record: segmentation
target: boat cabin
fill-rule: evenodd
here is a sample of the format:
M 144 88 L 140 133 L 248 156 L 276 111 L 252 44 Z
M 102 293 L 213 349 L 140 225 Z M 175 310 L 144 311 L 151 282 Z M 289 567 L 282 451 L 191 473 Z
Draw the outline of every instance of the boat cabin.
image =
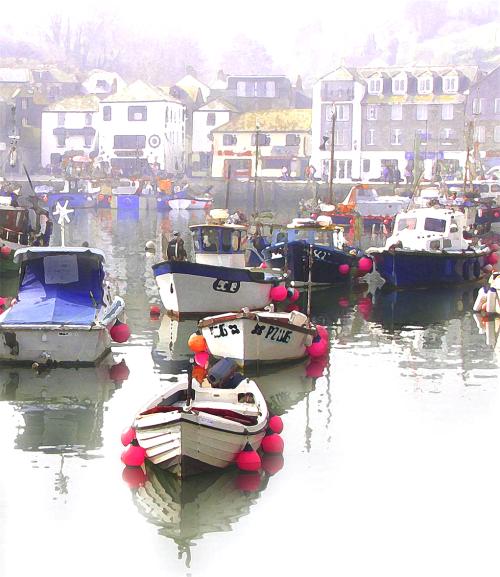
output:
M 276 243 L 285 242 L 301 241 L 311 245 L 317 245 L 341 250 L 345 242 L 344 232 L 342 227 L 337 226 L 321 222 L 311 219 L 300 219 L 296 218 L 287 226 L 286 231 L 277 232 Z
M 469 241 L 463 238 L 463 234 L 465 227 L 465 216 L 462 212 L 443 208 L 419 208 L 397 215 L 392 236 L 387 239 L 385 249 L 398 248 L 432 251 L 441 250 L 466 250 L 469 246 Z
M 245 257 L 245 253 L 247 246 L 247 227 L 242 225 L 230 224 L 225 223 L 221 224 L 211 224 L 190 225 L 196 263 L 228 267 L 243 268 L 246 266 Z

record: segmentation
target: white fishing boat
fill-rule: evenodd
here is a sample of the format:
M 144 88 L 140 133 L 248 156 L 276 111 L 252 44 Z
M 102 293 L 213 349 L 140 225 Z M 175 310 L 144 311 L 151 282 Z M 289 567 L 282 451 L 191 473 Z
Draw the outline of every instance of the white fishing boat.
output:
M 265 400 L 256 383 L 235 372 L 236 365 L 225 360 L 215 364 L 201 385 L 194 379 L 176 383 L 165 392 L 151 401 L 136 417 L 133 424 L 138 444 L 145 450 L 147 460 L 179 477 L 183 477 L 213 469 L 223 469 L 235 463 L 235 459 L 248 443 L 254 450 L 258 449 L 266 433 L 268 421 L 268 410 Z
M 101 250 L 85 247 L 26 247 L 15 252 L 14 261 L 20 264 L 20 283 L 17 301 L 0 316 L 0 361 L 14 363 L 47 363 L 94 364 L 108 353 L 111 347 L 110 329 L 116 324 L 124 309 L 124 301 L 118 296 L 113 297 L 106 281 L 103 267 L 104 255 Z
M 163 305 L 169 314 L 175 316 L 203 316 L 207 314 L 239 310 L 243 308 L 260 309 L 271 303 L 270 289 L 284 279 L 282 273 L 258 268 L 246 268 L 245 254 L 247 243 L 247 227 L 242 225 L 228 224 L 222 218 L 212 220 L 204 224 L 190 226 L 195 257 L 195 262 L 174 260 L 163 261 L 152 266 Z
M 343 201 L 339 204 L 337 208 L 340 213 L 348 213 L 354 211 L 363 217 L 367 216 L 376 217 L 392 217 L 408 207 L 410 202 L 410 198 L 402 196 L 394 195 L 379 196 L 376 190 L 369 185 L 365 184 L 358 184 L 353 186 Z M 323 214 L 335 213 L 335 205 L 320 204 L 320 209 Z
M 302 312 L 294 311 L 289 313 L 270 310 L 257 311 L 243 310 L 236 313 L 229 313 L 203 318 L 198 325 L 206 341 L 210 354 L 219 358 L 225 357 L 234 359 L 241 365 L 258 362 L 276 363 L 300 359 L 306 356 L 307 352 L 306 347 L 310 346 L 317 333 L 316 328 Z
M 209 195 L 197 197 L 196 196 L 176 197 L 166 200 L 168 207 L 173 210 L 205 210 L 211 207 L 213 202 L 213 197 Z

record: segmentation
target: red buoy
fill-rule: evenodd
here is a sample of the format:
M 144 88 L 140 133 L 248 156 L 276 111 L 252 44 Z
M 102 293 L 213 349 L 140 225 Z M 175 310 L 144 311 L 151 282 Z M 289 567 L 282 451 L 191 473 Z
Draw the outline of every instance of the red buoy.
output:
M 288 295 L 287 288 L 283 285 L 277 285 L 279 286 L 272 287 L 270 291 L 270 298 L 271 300 L 276 302 L 280 302 L 284 301 L 287 297 Z
M 112 340 L 118 343 L 124 343 L 129 339 L 131 334 L 129 326 L 125 323 L 120 322 L 122 321 L 117 320 L 109 332 Z
M 159 317 L 161 313 L 161 309 L 159 305 L 151 305 L 150 308 L 150 316 L 153 317 Z
M 127 466 L 132 467 L 138 467 L 142 466 L 145 460 L 146 454 L 145 449 L 139 446 L 136 440 L 133 440 L 129 446 L 122 452 L 121 459 L 123 463 Z
M 261 467 L 261 459 L 259 455 L 251 446 L 248 442 L 247 442 L 243 450 L 239 452 L 236 458 L 236 464 L 239 469 L 243 471 L 258 471 Z
M 276 415 L 273 415 L 269 420 L 269 421 L 268 425 L 272 432 L 278 434 L 282 432 L 283 428 L 283 422 L 280 416 Z
M 130 374 L 130 371 L 123 358 L 120 362 L 114 365 L 109 368 L 109 377 L 113 382 L 121 384 L 122 382 L 127 380 Z
M 338 302 L 339 306 L 343 307 L 341 308 L 345 308 L 349 307 L 350 303 L 348 299 L 343 297 L 344 298 L 340 298 Z
M 121 439 L 122 445 L 126 447 L 131 444 L 131 443 L 136 437 L 135 429 L 133 427 L 129 427 L 125 429 L 124 429 L 121 435 Z
M 188 345 L 189 349 L 195 353 L 199 353 L 207 351 L 207 344 L 205 339 L 202 335 L 197 333 L 190 334 L 188 341 Z
M 264 454 L 262 458 L 262 465 L 263 469 L 267 474 L 271 476 L 277 473 L 283 468 L 284 464 L 284 459 L 283 455 L 279 454 Z
M 486 258 L 486 262 L 491 265 L 493 265 L 497 264 L 499 259 L 498 258 L 497 254 L 492 252 Z
M 235 479 L 235 485 L 238 490 L 245 492 L 255 492 L 259 490 L 261 482 L 261 478 L 259 472 L 240 472 Z
M 500 247 L 499 246 L 498 244 L 494 243 L 490 245 L 490 247 L 491 251 L 496 252 L 498 251 Z
M 130 467 L 126 466 L 122 472 L 122 478 L 125 483 L 132 489 L 138 488 L 144 486 L 147 480 L 147 476 L 141 467 Z
M 12 250 L 11 248 L 5 245 L 0 248 L 0 253 L 3 257 L 7 257 L 11 254 Z
M 262 442 L 261 446 L 262 450 L 266 453 L 277 454 L 281 454 L 284 449 L 284 443 L 282 438 L 278 433 L 273 433 L 273 434 L 265 436 Z

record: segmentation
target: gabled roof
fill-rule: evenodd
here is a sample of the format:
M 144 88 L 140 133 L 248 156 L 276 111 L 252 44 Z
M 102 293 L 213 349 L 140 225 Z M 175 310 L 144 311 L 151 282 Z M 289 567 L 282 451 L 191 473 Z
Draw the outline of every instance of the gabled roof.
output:
M 319 79 L 324 81 L 327 80 L 357 80 L 357 75 L 356 70 L 352 68 L 348 68 L 344 66 L 340 66 L 338 67 Z
M 226 100 L 220 97 L 211 100 L 196 110 L 201 111 L 221 111 L 240 112 L 234 105 L 230 103 Z
M 122 102 L 147 102 L 170 101 L 174 100 L 163 91 L 163 90 L 141 80 L 137 80 L 124 88 L 102 100 L 103 103 Z
M 255 132 L 257 123 L 261 132 L 306 132 L 311 129 L 312 117 L 312 109 L 272 109 L 245 113 L 237 116 L 229 122 L 213 130 L 213 132 Z
M 82 96 L 77 96 L 66 98 L 52 104 L 44 110 L 48 112 L 98 112 L 100 99 L 95 94 L 89 94 Z
M 192 74 L 187 74 L 173 85 L 181 88 L 185 92 L 193 102 L 195 102 L 199 93 L 200 91 L 204 101 L 206 101 L 210 94 L 210 87 L 197 79 Z

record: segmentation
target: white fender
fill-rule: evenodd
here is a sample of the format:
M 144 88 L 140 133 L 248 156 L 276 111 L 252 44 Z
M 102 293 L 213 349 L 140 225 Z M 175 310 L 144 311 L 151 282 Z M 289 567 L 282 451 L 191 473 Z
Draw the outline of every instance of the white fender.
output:
M 487 301 L 486 300 L 488 292 L 488 287 L 483 286 L 479 290 L 478 294 L 473 306 L 473 311 L 476 312 L 481 312 L 483 304 Z
M 490 288 L 486 297 L 486 313 L 490 315 L 495 314 L 496 312 L 498 299 L 497 298 L 497 292 L 495 288 L 491 287 Z

